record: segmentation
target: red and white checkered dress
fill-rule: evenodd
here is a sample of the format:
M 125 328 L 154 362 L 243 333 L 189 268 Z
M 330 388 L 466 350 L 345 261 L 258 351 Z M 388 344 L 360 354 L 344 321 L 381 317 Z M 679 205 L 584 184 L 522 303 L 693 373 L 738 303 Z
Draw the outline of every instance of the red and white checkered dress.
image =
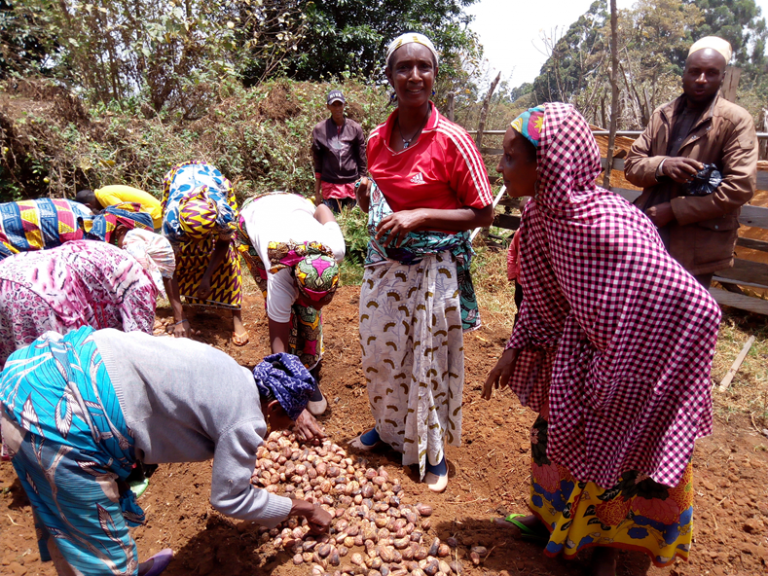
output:
M 615 194 L 594 184 L 601 170 L 599 148 L 584 118 L 570 104 L 547 104 L 538 154 L 537 192 L 524 211 L 520 233 L 520 277 L 525 294 L 518 321 L 507 346 L 522 350 L 509 385 L 524 404 L 538 411 L 549 399 L 549 459 L 566 467 L 579 481 L 591 481 L 603 487 L 615 486 L 624 471 L 636 470 L 667 486 L 676 486 L 692 454 L 695 440 L 712 432 L 712 416 L 710 371 L 721 313 L 713 298 L 665 250 L 653 224 L 640 211 Z

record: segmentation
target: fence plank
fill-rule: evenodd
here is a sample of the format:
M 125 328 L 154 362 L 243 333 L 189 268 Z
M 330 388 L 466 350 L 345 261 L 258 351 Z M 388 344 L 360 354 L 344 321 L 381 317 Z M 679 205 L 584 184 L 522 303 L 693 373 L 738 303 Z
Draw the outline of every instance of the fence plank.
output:
M 751 238 L 739 237 L 737 240 L 737 245 L 742 247 L 765 252 L 768 252 L 768 242 Z
M 764 229 L 768 229 L 768 208 L 748 205 L 742 206 L 739 221 L 742 225 L 755 227 Z
M 623 158 L 614 157 L 613 165 L 613 169 L 616 170 L 624 171 L 624 164 L 625 162 Z M 607 165 L 607 158 L 601 158 L 601 166 L 604 170 Z
M 720 306 L 729 306 L 755 313 L 768 316 L 768 301 L 735 293 L 728 292 L 714 288 L 710 288 L 709 292 Z
M 499 227 L 512 230 L 516 230 L 519 228 L 521 217 L 512 215 L 504 214 L 496 214 L 494 219 L 493 226 Z
M 768 287 L 768 264 L 737 258 L 734 258 L 734 267 L 718 271 L 717 275 L 723 279 L 732 280 L 737 284 L 741 281 L 757 285 Z
M 502 155 L 504 152 L 502 148 L 481 147 L 479 151 L 483 154 L 494 155 Z
M 768 172 L 764 171 L 758 170 L 757 175 L 757 187 L 756 185 L 757 190 L 768 191 Z

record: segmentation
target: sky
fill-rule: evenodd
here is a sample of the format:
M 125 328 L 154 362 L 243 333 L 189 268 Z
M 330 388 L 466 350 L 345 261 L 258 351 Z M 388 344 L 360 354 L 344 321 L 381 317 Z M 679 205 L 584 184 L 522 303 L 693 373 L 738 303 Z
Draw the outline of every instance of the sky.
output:
M 517 86 L 525 82 L 532 82 L 538 74 L 546 59 L 541 34 L 550 34 L 557 28 L 560 36 L 582 14 L 588 10 L 593 0 L 536 0 L 532 1 L 510 0 L 480 0 L 466 11 L 476 17 L 470 26 L 478 35 L 483 46 L 488 68 L 488 76 L 492 77 L 501 70 L 503 80 L 508 80 L 510 86 Z M 768 18 L 768 0 L 756 0 L 756 4 L 762 9 L 762 15 Z M 630 8 L 636 0 L 617 0 L 618 9 Z

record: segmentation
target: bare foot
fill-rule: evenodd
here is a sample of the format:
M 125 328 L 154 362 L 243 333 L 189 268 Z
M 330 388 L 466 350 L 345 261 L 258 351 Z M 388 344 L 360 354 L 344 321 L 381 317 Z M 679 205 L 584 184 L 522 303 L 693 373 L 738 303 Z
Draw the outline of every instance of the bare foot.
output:
M 590 566 L 590 574 L 593 576 L 616 576 L 616 572 L 618 553 L 616 549 L 604 547 L 596 547 L 593 553 Z
M 239 334 L 234 332 L 232 334 L 232 341 L 234 345 L 239 346 L 243 346 L 249 342 L 249 332 L 245 331 Z

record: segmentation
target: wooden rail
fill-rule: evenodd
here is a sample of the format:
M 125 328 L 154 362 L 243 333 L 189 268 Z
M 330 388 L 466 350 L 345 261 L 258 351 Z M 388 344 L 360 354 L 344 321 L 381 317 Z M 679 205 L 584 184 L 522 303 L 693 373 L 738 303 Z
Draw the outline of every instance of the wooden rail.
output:
M 768 290 L 768 264 L 735 258 L 733 268 L 718 271 L 714 279 L 721 284 L 749 287 Z M 732 307 L 763 315 L 768 316 L 768 300 L 710 287 L 710 292 L 719 305 Z M 743 205 L 738 222 L 745 226 L 768 229 L 768 208 L 748 205 Z M 493 225 L 505 229 L 516 230 L 520 224 L 520 217 L 507 214 L 496 214 Z M 768 253 L 768 241 L 739 237 L 737 241 L 738 246 Z M 642 191 L 619 188 L 611 188 L 615 192 L 623 197 L 631 203 L 640 195 Z M 758 171 L 758 190 L 768 190 L 768 172 Z M 615 158 L 612 167 L 617 170 L 624 170 L 624 160 Z M 485 152 L 495 154 L 498 149 L 485 149 L 493 152 Z M 604 168 L 607 164 L 607 160 L 603 157 L 602 162 Z

